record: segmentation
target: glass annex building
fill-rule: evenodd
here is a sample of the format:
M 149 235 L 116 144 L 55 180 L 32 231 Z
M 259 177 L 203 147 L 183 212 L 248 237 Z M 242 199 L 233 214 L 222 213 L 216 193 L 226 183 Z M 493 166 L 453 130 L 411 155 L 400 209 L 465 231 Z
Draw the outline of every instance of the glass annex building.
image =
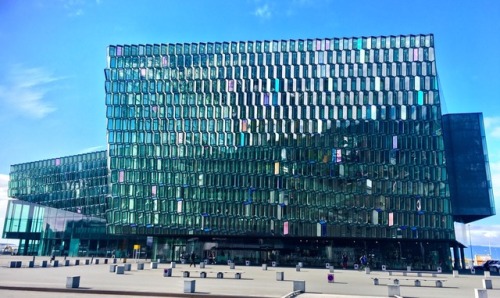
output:
M 325 262 L 338 263 L 345 253 L 351 265 L 363 254 L 368 254 L 373 268 L 385 264 L 393 268 L 404 268 L 408 265 L 421 269 L 451 268 L 450 247 L 454 247 L 456 266 L 464 265 L 463 245 L 455 241 L 454 222 L 480 219 L 495 214 L 482 118 L 470 118 L 481 124 L 474 126 L 483 142 L 475 143 L 484 158 L 476 162 L 476 170 L 484 174 L 485 182 L 477 187 L 484 207 L 469 214 L 455 202 L 450 180 L 458 184 L 466 175 L 451 176 L 447 158 L 459 153 L 445 150 L 447 131 L 453 130 L 452 120 L 443 125 L 433 35 L 409 35 L 350 38 L 109 46 L 105 78 L 108 150 L 98 153 L 107 164 L 99 184 L 102 190 L 95 205 L 89 195 L 71 193 L 60 198 L 36 199 L 29 201 L 73 212 L 79 208 L 88 208 L 88 215 L 105 219 L 105 234 L 116 238 L 99 244 L 107 250 L 129 251 L 136 242 L 146 248 L 149 256 L 166 260 L 178 260 L 182 253 L 194 251 L 198 256 L 220 262 L 231 260 L 237 263 L 275 261 L 283 265 L 293 265 L 300 261 L 311 266 L 323 266 Z M 20 183 L 25 178 L 16 172 L 25 165 L 12 166 L 9 194 L 24 201 Z M 453 169 L 470 166 L 469 158 L 456 158 Z M 453 208 L 461 210 L 458 218 Z

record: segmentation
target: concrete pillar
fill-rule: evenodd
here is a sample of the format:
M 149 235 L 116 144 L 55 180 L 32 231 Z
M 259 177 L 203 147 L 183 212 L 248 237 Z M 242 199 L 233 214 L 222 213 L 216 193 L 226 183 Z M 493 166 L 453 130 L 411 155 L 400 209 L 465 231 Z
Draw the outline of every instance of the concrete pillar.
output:
M 453 266 L 453 270 L 457 270 L 461 267 L 460 266 L 458 248 L 455 244 L 453 247 L 453 255 L 454 259 Z
M 466 269 L 465 256 L 465 252 L 463 247 L 460 247 L 460 257 L 462 269 Z
M 78 288 L 79 286 L 80 280 L 80 276 L 68 276 L 66 280 L 66 288 Z
M 488 298 L 487 290 L 485 289 L 475 289 L 475 298 Z
M 195 280 L 184 280 L 184 293 L 194 293 L 195 291 Z
M 293 291 L 300 291 L 302 293 L 306 292 L 305 291 L 305 281 L 301 280 L 294 280 L 293 283 Z
M 388 295 L 389 297 L 400 296 L 400 286 L 398 285 L 388 285 Z
M 483 288 L 486 289 L 493 289 L 492 284 L 492 280 L 490 279 L 484 279 L 482 280 L 483 286 Z

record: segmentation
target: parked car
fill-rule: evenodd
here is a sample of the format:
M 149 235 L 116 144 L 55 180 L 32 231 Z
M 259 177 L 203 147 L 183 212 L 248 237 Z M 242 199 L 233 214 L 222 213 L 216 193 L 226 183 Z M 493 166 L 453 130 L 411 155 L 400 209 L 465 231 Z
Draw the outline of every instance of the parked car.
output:
M 499 273 L 500 271 L 500 261 L 496 261 L 498 262 L 489 265 L 489 270 L 490 272 L 494 272 Z
M 500 261 L 498 260 L 487 260 L 487 261 L 482 264 L 483 265 L 474 266 L 474 269 L 477 270 L 490 271 L 490 266 L 495 265 L 496 265 L 500 266 Z M 498 269 L 498 267 L 495 267 L 495 269 Z

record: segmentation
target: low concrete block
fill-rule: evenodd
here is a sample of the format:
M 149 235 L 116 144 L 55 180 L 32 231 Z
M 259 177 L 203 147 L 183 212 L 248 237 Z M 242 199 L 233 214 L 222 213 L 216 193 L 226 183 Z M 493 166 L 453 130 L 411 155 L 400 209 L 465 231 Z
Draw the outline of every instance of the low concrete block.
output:
M 132 264 L 128 263 L 127 263 L 123 265 L 125 269 L 125 271 L 131 271 Z
M 334 273 L 334 266 L 330 266 L 329 271 L 330 273 Z
M 235 273 L 235 279 L 241 279 L 241 273 Z
M 111 264 L 109 267 L 109 272 L 113 272 L 112 273 L 116 272 L 117 265 L 115 264 Z
M 171 277 L 172 275 L 172 268 L 165 268 L 164 270 L 163 277 Z
M 267 264 L 262 264 L 262 270 L 267 270 Z
M 293 283 L 293 291 L 300 291 L 302 293 L 306 292 L 305 291 L 305 281 L 301 280 L 294 280 Z
M 334 274 L 330 274 L 332 273 L 328 274 L 327 275 L 327 281 L 330 283 L 334 283 Z
M 246 266 L 250 266 L 250 261 L 248 260 L 246 260 L 245 263 Z
M 104 259 L 104 264 L 108 264 L 108 259 L 106 259 L 108 258 Z
M 99 264 L 100 262 L 100 260 L 99 259 L 95 259 L 95 264 Z
M 491 275 L 490 271 L 486 271 L 485 269 L 484 273 L 484 277 L 490 277 Z
M 158 263 L 156 262 L 151 262 L 150 265 L 150 269 L 157 269 L 158 267 Z
M 80 276 L 70 276 L 66 278 L 66 288 L 78 288 L 80 283 Z
M 229 263 L 230 269 L 235 269 L 235 263 L 231 263 L 230 265 Z
M 373 280 L 373 284 L 375 285 L 379 285 L 379 279 L 378 278 L 374 278 Z
M 300 265 L 296 265 L 296 271 L 299 272 L 301 268 L 301 266 Z
M 284 279 L 284 272 L 276 272 L 276 280 L 279 281 L 283 281 Z
M 415 280 L 414 284 L 416 287 L 420 287 L 421 285 L 421 281 L 419 280 Z
M 59 261 L 58 260 L 54 260 L 53 267 L 58 267 L 59 265 Z
M 65 260 L 64 262 L 64 266 L 70 266 L 70 260 Z
M 90 260 L 88 259 L 85 260 L 85 265 L 89 265 L 90 264 Z
M 388 285 L 388 295 L 389 297 L 400 296 L 400 286 L 398 285 Z
M 121 265 L 120 265 L 116 267 L 115 273 L 118 274 L 124 274 L 125 270 L 125 266 Z
M 40 266 L 41 267 L 45 268 L 45 266 L 46 268 L 48 263 L 45 259 L 44 261 L 41 261 Z
M 272 267 L 276 267 L 277 266 L 277 262 L 276 261 L 272 261 L 271 265 L 272 263 Z
M 137 263 L 137 270 L 144 270 L 144 263 Z
M 195 284 L 196 284 L 195 280 L 184 280 L 184 293 L 194 293 L 195 291 Z
M 437 288 L 438 287 L 442 287 L 443 285 L 442 281 L 438 280 L 437 280 L 435 284 Z
M 33 261 L 29 261 L 29 263 L 28 267 L 30 268 L 34 268 L 34 266 L 35 262 Z
M 458 270 L 453 270 L 453 277 L 455 278 L 459 277 L 459 274 Z
M 487 290 L 485 289 L 475 289 L 475 298 L 488 298 Z
M 201 269 L 204 269 L 205 267 L 205 262 L 200 262 L 199 266 L 200 266 Z
M 371 272 L 369 267 L 365 267 L 365 274 L 370 274 L 370 272 Z
M 490 279 L 484 279 L 482 280 L 483 286 L 483 288 L 486 289 L 493 289 L 492 284 L 492 280 Z
M 176 262 L 171 262 L 171 266 L 169 267 L 173 268 L 176 268 Z
M 75 260 L 75 266 L 78 266 L 80 264 L 80 260 Z
M 16 268 L 16 265 L 17 261 L 10 261 L 10 266 L 8 267 L 12 268 Z

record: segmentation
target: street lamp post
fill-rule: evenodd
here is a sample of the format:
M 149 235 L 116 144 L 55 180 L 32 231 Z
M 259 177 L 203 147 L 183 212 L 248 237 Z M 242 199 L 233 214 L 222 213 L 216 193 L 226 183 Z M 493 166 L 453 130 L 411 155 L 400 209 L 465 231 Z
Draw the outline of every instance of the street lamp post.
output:
M 474 264 L 473 254 L 472 247 L 471 235 L 470 228 L 470 224 L 468 224 L 469 244 L 470 249 L 471 261 L 470 269 L 472 269 Z

